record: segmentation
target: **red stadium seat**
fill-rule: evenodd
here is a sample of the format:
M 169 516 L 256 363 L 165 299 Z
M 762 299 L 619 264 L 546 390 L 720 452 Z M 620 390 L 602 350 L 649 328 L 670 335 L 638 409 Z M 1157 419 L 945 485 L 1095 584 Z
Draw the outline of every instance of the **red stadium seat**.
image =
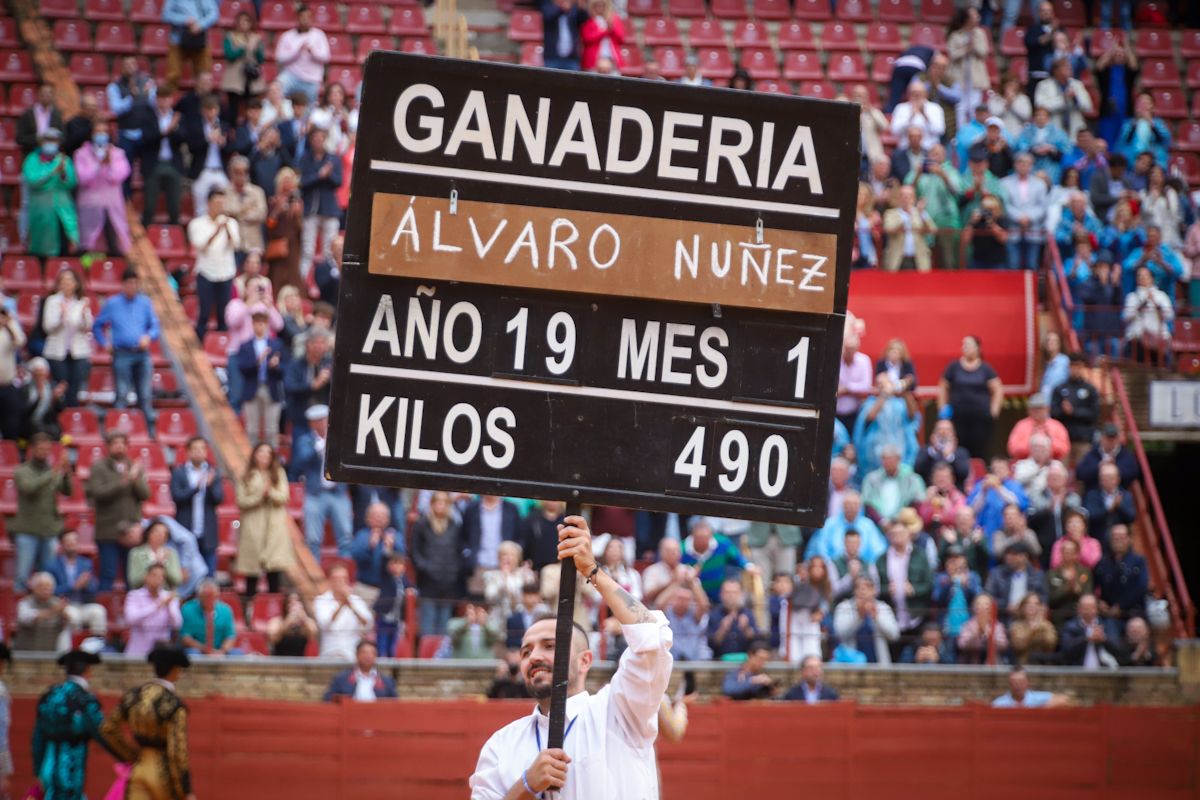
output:
M 21 46 L 21 41 L 18 33 L 16 20 L 8 17 L 0 17 L 0 48 L 17 48 Z
M 531 42 L 527 42 L 522 44 L 519 63 L 526 66 L 540 67 L 544 66 L 544 48 L 542 44 Z
M 1196 58 L 1200 58 L 1200 30 L 1186 30 L 1182 32 L 1180 44 L 1180 54 L 1184 59 Z
M 48 285 L 43 275 L 40 260 L 32 256 L 6 256 L 0 264 L 0 273 L 3 277 L 5 289 L 12 292 L 37 291 L 44 291 Z
M 1150 88 L 1165 87 L 1165 88 L 1178 87 L 1182 85 L 1182 78 L 1174 58 L 1146 58 L 1141 63 L 1140 77 L 1143 85 Z
M 515 11 L 510 18 L 509 29 L 509 38 L 514 41 L 543 41 L 543 19 L 540 13 L 532 11 Z
M 644 72 L 644 61 L 641 48 L 635 45 L 624 45 L 618 48 L 622 63 L 621 74 L 627 76 L 636 77 L 641 76 Z
M 83 17 L 91 21 L 123 21 L 129 18 L 124 6 L 124 0 L 84 0 Z
M 411 642 L 407 636 L 399 636 L 396 640 L 393 657 L 399 659 L 409 659 L 413 658 L 413 651 Z
M 356 94 L 358 87 L 362 80 L 361 69 L 358 65 L 330 65 L 327 70 L 326 79 L 328 83 L 340 83 L 350 95 Z
M 143 514 L 147 517 L 163 515 L 175 515 L 175 504 L 171 496 L 169 483 L 151 483 L 150 489 L 151 493 L 150 499 L 143 504 Z
M 1156 108 L 1156 114 L 1165 119 L 1184 119 L 1188 117 L 1187 107 L 1182 89 L 1152 89 L 1151 93 L 1154 99 Z
M 697 18 L 707 16 L 707 9 L 703 0 L 668 0 L 668 14 L 673 17 L 686 18 Z
M 445 644 L 448 637 L 439 635 L 423 635 L 420 639 L 418 650 L 418 658 L 423 659 L 433 659 Z
M 1119 30 L 1107 29 L 1109 30 L 1097 30 L 1093 32 L 1089 49 L 1089 53 L 1092 58 L 1097 58 L 1112 46 L 1125 40 L 1124 34 Z
M 1136 22 L 1138 26 L 1163 28 L 1168 26 L 1171 15 L 1166 3 L 1155 0 L 1143 0 L 1137 4 L 1137 13 Z
M 18 186 L 22 179 L 23 159 L 18 150 L 6 150 L 0 153 L 0 185 Z
M 830 80 L 844 82 L 865 81 L 869 79 L 865 63 L 862 55 L 858 53 L 834 53 L 830 55 L 828 70 L 828 76 Z
M 94 365 L 89 377 L 88 388 L 88 397 L 91 404 L 112 405 L 115 400 L 115 385 L 113 371 L 109 366 L 99 367 Z
M 18 116 L 35 103 L 38 85 L 27 82 L 8 87 L 7 106 L 12 116 Z M 4 88 L 1 83 L 0 88 Z
M 133 29 L 131 24 L 126 22 L 109 22 L 97 26 L 95 44 L 97 51 L 102 53 L 119 54 L 133 54 L 138 52 Z
M 351 35 L 346 34 L 342 34 L 330 34 L 326 37 L 330 48 L 330 63 L 337 64 L 352 64 L 357 63 Z
M 909 40 L 910 46 L 921 45 L 928 46 L 939 50 L 945 48 L 945 34 L 942 27 L 930 24 L 915 24 L 911 27 Z
M 627 13 L 632 16 L 645 17 L 662 15 L 662 9 L 661 0 L 630 0 L 627 6 Z
M 50 19 L 78 19 L 81 15 L 77 0 L 41 0 L 38 4 L 38 11 L 43 18 Z
M 826 100 L 831 100 L 835 98 L 836 92 L 832 84 L 826 81 L 804 82 L 798 88 L 796 94 L 800 96 Z
M 815 21 L 819 21 L 823 22 L 831 18 L 830 6 L 828 0 L 795 0 L 794 5 L 794 17 L 799 20 Z
M 118 293 L 121 288 L 121 277 L 127 266 L 125 260 L 120 258 L 108 258 L 100 261 L 93 262 L 88 272 L 87 283 L 88 292 L 104 295 Z
M 336 3 L 328 2 L 316 2 L 308 6 L 313 13 L 313 21 L 314 25 L 327 33 L 332 32 L 338 32 L 342 30 L 341 16 Z
M 81 85 L 104 86 L 109 82 L 106 60 L 104 56 L 90 53 L 73 53 L 70 58 L 67 65 L 73 79 Z
M 227 332 L 210 331 L 206 333 L 204 340 L 204 349 L 210 358 L 210 362 L 215 366 L 225 366 L 228 358 L 228 343 L 229 337 Z
M 106 414 L 104 424 L 106 436 L 119 431 L 127 435 L 131 444 L 145 444 L 151 442 L 147 422 L 141 411 L 133 409 L 111 409 Z
M 818 53 L 792 51 L 785 54 L 783 69 L 783 75 L 786 79 L 794 81 L 819 81 L 824 79 L 825 75 Z
M 772 79 L 756 80 L 755 87 L 755 91 L 767 94 L 776 94 L 791 95 L 792 93 L 789 85 L 783 81 Z
M 364 62 L 367 57 L 371 52 L 379 50 L 384 51 L 396 49 L 396 40 L 391 36 L 361 36 L 358 41 L 356 57 L 357 62 Z
M 1177 132 L 1174 147 L 1182 151 L 1191 152 L 1200 152 L 1200 121 L 1192 120 L 1180 122 Z
M 327 576 L 329 571 L 334 568 L 340 566 L 345 568 L 349 574 L 351 584 L 356 580 L 357 565 L 354 559 L 337 555 L 323 555 L 320 560 L 320 566 Z
M 833 22 L 824 26 L 821 36 L 821 47 L 827 51 L 859 51 L 861 47 L 853 25 L 837 22 Z
M 86 408 L 66 408 L 59 414 L 59 421 L 64 438 L 70 436 L 70 445 L 82 447 L 93 445 L 98 446 L 102 444 L 104 438 L 101 434 L 99 420 L 94 411 Z
M 0 481 L 0 514 L 11 516 L 17 512 L 18 502 L 18 492 L 16 487 L 15 480 L 11 477 L 7 477 Z
M 284 598 L 283 594 L 267 593 L 259 593 L 254 596 L 250 608 L 250 621 L 252 629 L 265 632 L 272 618 L 284 616 Z
M 867 51 L 873 54 L 888 53 L 900 53 L 905 49 L 899 28 L 893 24 L 881 22 L 868 25 L 865 41 Z
M 270 654 L 268 637 L 265 632 L 246 630 L 242 630 L 236 634 L 234 647 L 246 655 L 251 654 L 265 656 Z
M 777 79 L 780 75 L 779 66 L 772 49 L 768 48 L 746 48 L 741 52 L 740 66 L 746 70 L 754 80 L 767 79 Z
M 955 9 L 954 0 L 919 0 L 919 15 L 922 21 L 929 23 L 944 25 L 950 22 Z
M 785 21 L 790 19 L 792 13 L 791 8 L 787 0 L 752 0 L 752 15 L 756 20 Z
M 402 40 L 400 46 L 400 51 L 408 54 L 429 55 L 437 55 L 438 53 L 436 45 L 433 39 L 428 37 L 409 37 Z
M 133 22 L 141 24 L 157 24 L 162 22 L 163 0 L 132 0 L 129 19 Z
M 838 19 L 856 23 L 865 23 L 873 20 L 870 0 L 838 0 L 836 15 Z
M 727 40 L 723 26 L 715 20 L 706 18 L 693 21 L 688 36 L 688 43 L 692 48 L 707 47 L 726 47 Z
M 778 43 L 781 50 L 795 50 L 816 51 L 817 47 L 816 39 L 808 23 L 801 21 L 793 21 L 780 27 L 778 35 Z
M 16 147 L 15 130 L 15 120 L 11 119 L 0 120 L 0 148 L 5 149 L 10 149 Z
M 222 28 L 231 28 L 235 26 L 237 15 L 243 11 L 249 14 L 253 20 L 257 18 L 254 4 L 252 0 L 222 0 L 220 6 L 218 26 Z M 268 14 L 264 13 L 264 20 Z
M 262 19 L 259 27 L 266 31 L 286 31 L 296 26 L 296 17 L 293 3 L 277 0 L 268 0 L 262 7 Z M 249 1 L 243 4 L 253 13 L 253 6 Z
M 387 27 L 384 21 L 381 6 L 365 4 L 361 5 L 351 5 L 348 10 L 347 22 L 345 27 L 346 33 L 363 34 L 383 34 L 387 32 Z
M 1060 24 L 1064 27 L 1071 29 L 1084 28 L 1088 24 L 1085 10 L 1081 0 L 1055 0 L 1055 14 Z
M 53 42 L 56 49 L 67 52 L 80 51 L 88 51 L 94 48 L 93 39 L 90 26 L 83 20 L 69 19 L 61 19 L 54 22 L 53 33 Z
M 140 42 L 140 52 L 144 55 L 165 55 L 169 49 L 169 28 L 164 25 L 153 25 L 149 24 L 143 26 Z
M 1023 27 L 1015 27 L 1004 31 L 1001 37 L 999 52 L 1006 57 L 1024 56 L 1028 53 L 1024 42 L 1025 30 Z
M 43 291 L 27 291 L 20 294 L 17 299 L 17 311 L 18 319 L 23 328 L 27 329 L 35 324 L 43 299 L 47 292 Z
M 153 400 L 153 405 L 157 408 L 172 406 L 186 406 L 188 401 L 180 389 L 178 377 L 172 369 L 154 369 L 151 376 Z
M 702 48 L 697 52 L 700 74 L 714 80 L 728 80 L 734 74 L 734 66 L 728 50 L 723 48 Z
M 897 23 L 911 24 L 917 16 L 912 0 L 879 0 L 878 9 L 878 17 L 881 21 Z
M 5 473 L 5 477 L 9 477 L 12 473 L 22 462 L 21 456 L 15 441 L 11 440 L 2 440 L 0 443 L 0 472 Z
M 188 409 L 172 409 L 166 410 L 159 414 L 157 422 L 158 432 L 158 439 L 162 444 L 173 447 L 182 447 L 189 439 L 197 434 L 198 426 L 192 411 Z
M 1136 55 L 1140 58 L 1160 57 L 1173 58 L 1173 51 L 1171 37 L 1169 31 L 1146 28 L 1139 28 L 1134 33 L 1133 47 Z
M 426 23 L 423 13 L 419 9 L 409 8 L 400 8 L 393 11 L 392 17 L 388 27 L 389 33 L 399 36 L 429 36 L 429 27 Z
M 661 75 L 670 80 L 679 79 L 685 72 L 685 56 L 681 47 L 667 46 L 661 46 L 654 49 L 653 56 L 659 64 Z
M 183 229 L 179 226 L 163 225 L 151 225 L 147 230 L 147 236 L 160 259 L 185 257 L 189 254 Z
M 766 24 L 750 20 L 738 23 L 735 27 L 733 36 L 735 48 L 771 48 L 769 32 Z
M 1171 154 L 1169 162 L 1169 170 L 1172 174 L 1176 174 L 1185 177 L 1189 185 L 1194 186 L 1200 183 L 1200 156 L 1195 153 L 1178 152 Z
M 149 444 L 131 445 L 129 451 L 130 458 L 134 460 L 141 459 L 147 478 L 151 482 L 170 481 L 170 469 L 161 446 L 156 443 Z
M 744 0 L 710 0 L 711 14 L 720 19 L 728 19 L 737 20 L 746 19 L 748 15 L 747 9 Z
M 643 30 L 643 45 L 648 46 L 682 46 L 682 38 L 675 20 L 671 18 L 659 17 L 653 17 L 646 20 Z
M 1021 85 L 1025 85 L 1028 81 L 1028 59 L 1024 57 L 1015 57 L 1009 59 L 1007 71 L 1011 73 L 1017 78 Z

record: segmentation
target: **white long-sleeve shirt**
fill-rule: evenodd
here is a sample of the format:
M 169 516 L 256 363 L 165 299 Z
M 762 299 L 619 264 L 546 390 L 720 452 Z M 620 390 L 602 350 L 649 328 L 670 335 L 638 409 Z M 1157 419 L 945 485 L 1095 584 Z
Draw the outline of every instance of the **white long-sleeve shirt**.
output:
M 326 34 L 320 29 L 313 27 L 304 33 L 297 29 L 292 29 L 281 34 L 276 44 L 275 57 L 280 67 L 301 81 L 319 84 L 323 82 L 325 65 L 330 61 L 331 53 Z M 305 45 L 309 46 L 307 50 L 301 50 Z
M 658 709 L 668 684 L 673 662 L 670 652 L 673 636 L 664 614 L 654 610 L 652 622 L 622 626 L 628 646 L 610 683 L 593 696 L 585 691 L 568 698 L 566 710 L 567 730 L 563 748 L 571 759 L 565 784 L 558 796 L 561 800 L 657 800 L 659 793 L 654 744 L 658 731 Z M 500 729 L 486 742 L 469 783 L 472 800 L 500 800 L 521 777 L 547 742 L 549 720 L 535 705 L 533 712 Z
M 188 223 L 187 232 L 189 241 L 195 252 L 195 272 L 212 282 L 232 281 L 237 276 L 236 251 L 241 244 L 238 221 L 223 214 L 216 219 L 206 216 L 195 217 Z M 223 223 L 228 223 L 227 230 L 221 232 L 214 240 L 213 235 Z

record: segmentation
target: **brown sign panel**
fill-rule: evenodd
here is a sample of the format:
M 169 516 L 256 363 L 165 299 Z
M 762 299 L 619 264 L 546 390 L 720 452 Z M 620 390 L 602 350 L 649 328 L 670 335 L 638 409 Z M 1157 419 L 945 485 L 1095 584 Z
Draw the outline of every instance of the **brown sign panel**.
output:
M 447 280 L 605 295 L 827 314 L 833 312 L 837 239 L 834 234 L 750 228 L 728 224 L 662 219 L 633 215 L 389 194 L 374 197 L 368 263 L 371 274 Z

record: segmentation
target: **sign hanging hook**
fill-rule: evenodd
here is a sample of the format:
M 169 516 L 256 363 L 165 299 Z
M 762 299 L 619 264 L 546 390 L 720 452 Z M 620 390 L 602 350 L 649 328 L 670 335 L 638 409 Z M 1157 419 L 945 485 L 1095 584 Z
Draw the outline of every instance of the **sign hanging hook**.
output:
M 449 213 L 452 217 L 457 214 L 458 190 L 452 187 L 449 194 Z
M 762 244 L 764 240 L 764 227 L 762 218 L 759 216 L 756 221 L 755 227 L 756 235 L 756 244 Z

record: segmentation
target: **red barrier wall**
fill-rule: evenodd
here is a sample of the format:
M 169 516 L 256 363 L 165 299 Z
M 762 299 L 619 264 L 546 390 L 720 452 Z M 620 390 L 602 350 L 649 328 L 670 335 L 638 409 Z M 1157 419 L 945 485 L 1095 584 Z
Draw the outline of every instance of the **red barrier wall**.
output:
M 665 800 L 702 800 L 812 798 L 824 800 L 890 800 L 894 798 L 1030 800 L 1186 800 L 1200 796 L 1200 707 L 1099 707 L 1052 710 L 996 710 L 980 706 L 935 709 L 861 707 L 850 702 L 814 707 L 799 705 L 720 703 L 695 706 L 685 742 L 659 745 Z M 528 703 L 459 701 L 329 705 L 208 698 L 189 701 L 195 787 L 199 800 L 329 800 L 333 798 L 465 800 L 467 780 L 483 742 L 496 729 L 529 711 Z M 35 701 L 26 697 L 15 701 L 12 745 L 18 770 L 14 788 L 19 797 L 30 781 L 29 735 Z M 87 794 L 102 798 L 111 780 L 111 759 L 93 744 Z
M 1007 392 L 1031 393 L 1036 342 L 1036 281 L 1034 273 L 1025 271 L 961 271 L 922 273 L 893 273 L 863 270 L 852 272 L 848 309 L 866 321 L 866 333 L 862 349 L 876 361 L 891 338 L 904 338 L 913 357 L 921 388 L 934 388 L 947 364 L 959 356 L 962 336 L 974 333 L 982 339 L 985 359 L 998 371 Z

